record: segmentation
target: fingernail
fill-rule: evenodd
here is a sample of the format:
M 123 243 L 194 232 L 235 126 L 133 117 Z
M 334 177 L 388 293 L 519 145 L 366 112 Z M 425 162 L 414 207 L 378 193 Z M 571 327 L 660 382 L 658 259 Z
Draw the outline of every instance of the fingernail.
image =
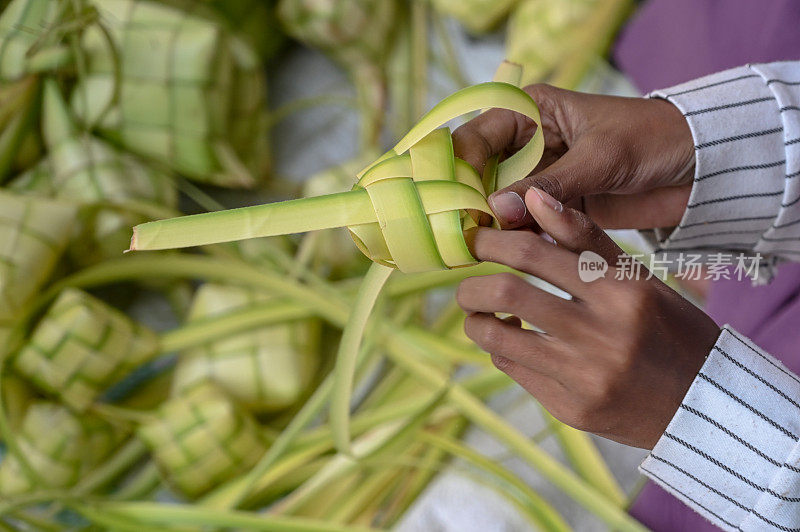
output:
M 502 221 L 508 223 L 514 223 L 523 219 L 527 209 L 523 200 L 516 192 L 510 191 L 494 195 L 489 197 L 489 202 L 492 209 L 496 216 Z
M 563 211 L 563 207 L 562 203 L 557 200 L 544 191 L 536 187 L 530 187 L 534 190 L 541 200 L 541 201 L 554 210 L 558 213 L 560 213 Z

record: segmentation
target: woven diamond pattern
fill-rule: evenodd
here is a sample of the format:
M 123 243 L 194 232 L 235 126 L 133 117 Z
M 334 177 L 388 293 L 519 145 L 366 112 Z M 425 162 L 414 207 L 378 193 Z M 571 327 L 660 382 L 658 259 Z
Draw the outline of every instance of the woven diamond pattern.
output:
M 86 135 L 62 141 L 36 166 L 12 182 L 9 188 L 21 192 L 73 200 L 83 204 L 123 204 L 130 201 L 139 201 L 170 207 L 177 206 L 177 192 L 168 177 L 143 164 L 134 157 L 119 151 L 102 140 Z M 127 246 L 130 236 L 130 227 L 146 220 L 143 216 L 112 209 L 103 209 L 96 213 L 82 229 L 79 261 L 83 263 L 92 262 L 102 258 L 117 257 Z
M 98 124 L 104 133 L 130 150 L 163 162 L 189 177 L 225 186 L 252 186 L 268 167 L 267 124 L 264 112 L 265 84 L 257 57 L 250 47 L 226 33 L 221 24 L 201 14 L 146 0 L 93 0 L 118 52 L 119 65 L 102 32 L 96 27 L 85 31 L 82 45 L 89 55 L 89 73 L 75 89 L 71 102 L 80 117 L 92 124 Z M 119 66 L 120 76 L 118 85 L 115 76 L 115 66 Z
M 69 289 L 63 292 L 38 324 L 29 341 L 15 359 L 14 363 L 17 370 L 44 391 L 58 397 L 67 405 L 79 411 L 83 410 L 110 386 L 156 354 L 158 347 L 157 338 L 153 332 L 135 323 L 123 313 L 101 301 L 79 290 Z
M 183 493 L 191 497 L 197 497 L 219 484 L 237 476 L 253 466 L 266 449 L 258 433 L 255 421 L 234 404 L 218 387 L 206 381 L 187 389 L 163 405 L 153 420 L 140 426 L 138 433 L 151 449 L 159 467 L 172 484 Z
M 241 404 L 257 412 L 275 411 L 293 404 L 305 390 L 317 368 L 316 350 L 319 334 L 318 323 L 312 319 L 258 328 L 260 329 L 237 334 L 182 353 L 175 374 L 174 389 L 178 391 L 205 379 L 211 379 Z M 194 322 L 244 309 L 254 304 L 267 302 L 272 299 L 269 295 L 230 285 L 205 284 L 198 291 L 189 314 L 189 321 Z
M 75 207 L 58 202 L 21 196 L 0 190 L 0 346 L 4 341 L 8 330 L 21 308 L 48 279 L 68 241 L 76 215 Z
M 17 435 L 19 445 L 28 462 L 46 484 L 42 486 L 27 476 L 16 458 L 10 455 L 0 462 L 0 493 L 7 496 L 44 488 L 64 488 L 73 485 L 83 473 L 104 459 L 120 442 L 124 433 L 120 430 L 97 418 L 85 415 L 77 416 L 61 405 L 39 401 L 29 407 Z

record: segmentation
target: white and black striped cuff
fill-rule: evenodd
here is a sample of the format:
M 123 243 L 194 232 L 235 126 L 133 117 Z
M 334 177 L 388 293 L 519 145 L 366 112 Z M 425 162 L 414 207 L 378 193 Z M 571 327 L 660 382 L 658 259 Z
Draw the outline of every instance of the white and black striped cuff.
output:
M 669 100 L 683 113 L 690 127 L 695 145 L 696 160 L 694 182 L 688 205 L 680 224 L 665 239 L 655 238 L 652 233 L 646 235 L 657 250 L 715 252 L 721 250 L 789 256 L 795 255 L 794 244 L 784 253 L 773 245 L 763 246 L 762 238 L 769 233 L 781 209 L 785 193 L 786 155 L 782 111 L 765 73 L 759 71 L 757 66 L 745 66 L 718 73 L 667 89 L 656 91 L 648 96 Z M 770 277 L 774 260 L 764 260 L 761 278 Z
M 800 385 L 800 380 L 779 362 L 726 325 L 707 359 L 665 432 L 640 467 L 642 472 L 714 523 L 726 530 L 762 531 L 767 530 L 800 531 Z

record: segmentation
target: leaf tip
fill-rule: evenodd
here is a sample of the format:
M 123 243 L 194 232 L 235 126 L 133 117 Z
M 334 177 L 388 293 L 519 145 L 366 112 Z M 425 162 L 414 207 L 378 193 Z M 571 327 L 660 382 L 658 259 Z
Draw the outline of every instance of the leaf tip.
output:
M 133 231 L 131 239 L 129 248 L 128 249 L 123 251 L 123 253 L 128 253 L 131 251 L 137 250 L 137 230 L 138 226 L 134 226 L 136 227 L 133 227 Z

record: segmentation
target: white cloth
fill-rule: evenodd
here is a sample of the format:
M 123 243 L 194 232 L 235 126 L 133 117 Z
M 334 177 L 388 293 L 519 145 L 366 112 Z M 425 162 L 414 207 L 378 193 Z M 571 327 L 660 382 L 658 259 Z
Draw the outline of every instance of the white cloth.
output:
M 800 532 L 800 378 L 727 325 L 663 435 L 641 466 L 641 471 L 724 530 Z M 674 103 L 687 118 L 695 142 L 696 170 L 690 200 L 680 225 L 664 240 L 656 242 L 659 248 L 671 252 L 686 250 L 757 252 L 770 257 L 767 268 L 781 260 L 800 260 L 800 61 L 743 66 L 650 94 Z

